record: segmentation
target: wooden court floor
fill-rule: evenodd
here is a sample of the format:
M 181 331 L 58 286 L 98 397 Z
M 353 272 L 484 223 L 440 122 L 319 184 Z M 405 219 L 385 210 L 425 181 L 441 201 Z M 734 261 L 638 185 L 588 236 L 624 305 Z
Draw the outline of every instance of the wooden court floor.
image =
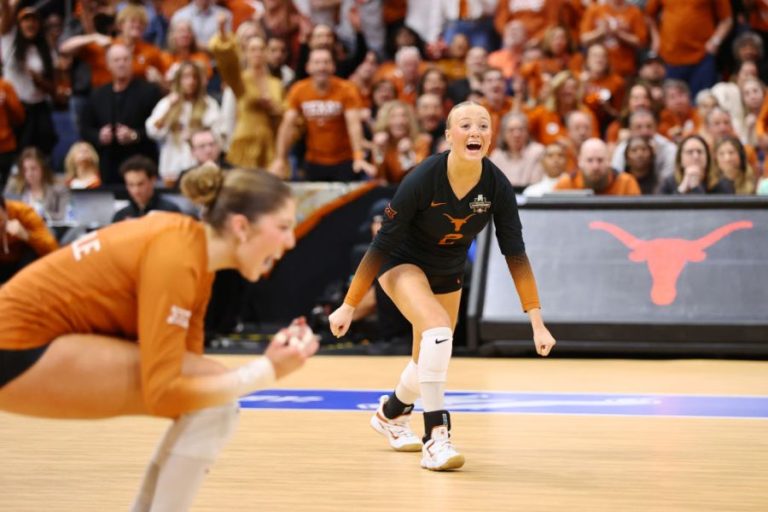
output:
M 768 420 L 699 418 L 455 413 L 453 439 L 468 460 L 462 471 L 436 474 L 419 469 L 419 455 L 392 452 L 368 425 L 369 412 L 287 411 L 243 410 L 239 430 L 208 477 L 195 505 L 194 511 L 580 511 L 673 511 L 710 512 L 768 511 Z M 0 413 L 1 464 L 0 469 L 0 511 L 126 511 L 145 465 L 167 422 L 150 418 L 125 418 L 90 422 L 37 420 Z M 448 389 L 465 390 L 636 393 L 768 396 L 768 362 L 683 360 L 678 361 L 562 360 L 554 359 L 453 359 Z M 279 383 L 283 388 L 391 389 L 407 359 L 398 357 L 317 356 L 299 373 Z M 226 364 L 237 365 L 242 357 L 220 357 Z M 421 418 L 417 414 L 415 425 L 421 431 Z

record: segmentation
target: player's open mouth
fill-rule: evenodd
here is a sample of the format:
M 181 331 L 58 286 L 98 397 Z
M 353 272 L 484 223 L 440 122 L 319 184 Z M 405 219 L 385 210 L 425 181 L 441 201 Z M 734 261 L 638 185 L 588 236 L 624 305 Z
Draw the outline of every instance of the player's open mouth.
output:
M 466 146 L 467 149 L 471 151 L 480 151 L 482 148 L 482 144 L 472 142 L 474 143 L 468 143 Z

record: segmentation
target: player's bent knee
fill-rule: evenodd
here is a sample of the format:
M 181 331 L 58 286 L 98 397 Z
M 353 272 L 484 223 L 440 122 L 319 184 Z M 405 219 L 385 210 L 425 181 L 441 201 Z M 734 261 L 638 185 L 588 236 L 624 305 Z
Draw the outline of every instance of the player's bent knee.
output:
M 438 327 L 423 332 L 420 347 L 418 362 L 418 374 L 419 382 L 446 382 L 449 363 L 452 351 L 453 334 L 451 329 L 447 327 Z
M 185 414 L 178 419 L 178 437 L 170 451 L 175 454 L 197 459 L 214 460 L 235 431 L 239 418 L 239 402 L 232 402 L 224 405 L 203 409 Z

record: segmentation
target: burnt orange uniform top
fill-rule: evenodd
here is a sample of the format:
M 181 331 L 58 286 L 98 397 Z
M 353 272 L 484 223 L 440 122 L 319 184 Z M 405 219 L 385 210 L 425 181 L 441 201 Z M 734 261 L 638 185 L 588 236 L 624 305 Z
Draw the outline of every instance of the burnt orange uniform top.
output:
M 613 171 L 610 184 L 600 192 L 594 192 L 598 195 L 619 195 L 623 196 L 632 195 L 641 195 L 641 191 L 639 185 L 634 177 L 627 173 Z M 566 174 L 561 177 L 555 186 L 555 190 L 588 189 L 585 185 L 583 173 L 580 170 L 573 176 Z
M 5 200 L 5 208 L 8 220 L 18 220 L 28 234 L 28 240 L 26 241 L 6 233 L 0 234 L 0 264 L 16 263 L 22 258 L 24 251 L 27 246 L 31 247 L 38 256 L 43 256 L 57 249 L 58 243 L 47 227 L 44 221 L 35 211 L 32 207 L 21 201 Z M 1 321 L 6 311 L 0 307 L 3 312 L 0 316 Z
M 214 274 L 208 271 L 206 240 L 203 224 L 181 214 L 154 212 L 144 217 L 125 221 L 91 233 L 25 268 L 0 289 L 0 349 L 28 349 L 44 345 L 65 334 L 100 334 L 137 341 L 140 349 L 142 391 L 150 411 L 161 416 L 175 416 L 190 408 L 181 400 L 167 400 L 185 383 L 181 374 L 183 354 L 187 351 L 199 354 L 203 353 L 203 322 Z
M 353 159 L 352 149 L 346 123 L 345 112 L 350 109 L 359 109 L 364 106 L 356 87 L 352 82 L 336 77 L 329 77 L 330 83 L 327 91 L 321 94 L 315 87 L 312 78 L 303 79 L 295 83 L 289 92 L 286 100 L 289 108 L 297 110 L 306 122 L 306 161 L 322 165 L 333 165 Z
M 731 17 L 732 13 L 730 0 L 649 0 L 646 6 L 646 13 L 653 19 L 659 19 L 660 55 L 668 64 L 677 66 L 695 64 L 701 61 L 706 53 L 705 44 L 714 32 L 717 25 L 721 20 Z
M 145 78 L 147 67 L 156 67 L 163 75 L 167 70 L 169 60 L 165 53 L 155 46 L 140 40 L 135 42 L 132 54 L 132 67 L 134 76 Z M 91 86 L 95 88 L 106 84 L 112 81 L 112 77 L 107 67 L 106 58 L 107 48 L 95 43 L 89 43 L 80 49 L 77 57 L 90 65 L 91 71 Z M 113 38 L 113 43 L 124 43 L 121 37 Z
M 629 32 L 636 36 L 639 40 L 641 48 L 647 47 L 648 33 L 643 13 L 636 5 L 626 4 L 620 8 L 607 4 L 591 4 L 586 10 L 581 21 L 580 29 L 582 33 L 590 32 L 596 28 L 599 20 L 604 20 L 609 23 L 615 24 L 624 31 Z M 615 37 L 609 37 L 602 40 L 607 50 L 612 71 L 623 76 L 631 76 L 637 72 L 636 49 Z
M 25 116 L 25 111 L 13 86 L 5 80 L 0 79 L 0 94 L 3 94 L 4 99 L 0 108 L 0 153 L 13 152 L 17 147 L 17 142 L 15 134 L 15 128 L 19 126 L 24 122 Z

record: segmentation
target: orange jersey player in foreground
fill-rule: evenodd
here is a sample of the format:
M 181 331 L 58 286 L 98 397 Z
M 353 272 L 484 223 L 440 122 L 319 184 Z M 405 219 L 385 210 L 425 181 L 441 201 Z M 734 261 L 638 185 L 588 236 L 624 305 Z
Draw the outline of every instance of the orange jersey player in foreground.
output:
M 27 267 L 0 289 L 0 411 L 50 418 L 101 418 L 123 415 L 146 414 L 174 419 L 154 454 L 131 511 L 188 511 L 204 476 L 237 426 L 239 397 L 272 384 L 275 380 L 299 368 L 318 347 L 308 327 L 296 320 L 289 332 L 299 331 L 306 344 L 285 344 L 289 329 L 281 331 L 262 357 L 233 370 L 203 356 L 203 321 L 215 270 L 234 268 L 250 281 L 256 281 L 294 244 L 295 204 L 288 186 L 267 172 L 234 170 L 225 175 L 214 166 L 204 166 L 185 175 L 181 189 L 192 200 L 205 207 L 202 223 L 180 214 L 160 212 L 95 231 Z
M 525 250 L 514 190 L 505 176 L 486 156 L 492 140 L 491 116 L 483 106 L 466 101 L 454 107 L 447 117 L 446 139 L 451 150 L 427 159 L 406 175 L 386 210 L 387 218 L 359 266 L 344 302 L 329 318 L 332 334 L 342 336 L 349 327 L 356 306 L 376 275 L 383 289 L 413 326 L 413 357 L 403 372 L 394 393 L 381 398 L 379 409 L 371 419 L 373 428 L 387 437 L 392 448 L 401 451 L 422 451 L 421 466 L 431 470 L 455 469 L 464 465 L 464 458 L 452 445 L 450 438 L 450 413 L 444 407 L 444 391 L 452 348 L 453 333 L 458 317 L 464 268 L 470 243 L 493 217 L 498 241 L 514 280 L 523 308 L 530 318 L 536 350 L 541 356 L 547 356 L 556 342 L 543 323 L 535 280 Z M 415 401 L 421 395 L 424 412 L 425 436 L 422 441 L 409 428 L 409 418 Z

